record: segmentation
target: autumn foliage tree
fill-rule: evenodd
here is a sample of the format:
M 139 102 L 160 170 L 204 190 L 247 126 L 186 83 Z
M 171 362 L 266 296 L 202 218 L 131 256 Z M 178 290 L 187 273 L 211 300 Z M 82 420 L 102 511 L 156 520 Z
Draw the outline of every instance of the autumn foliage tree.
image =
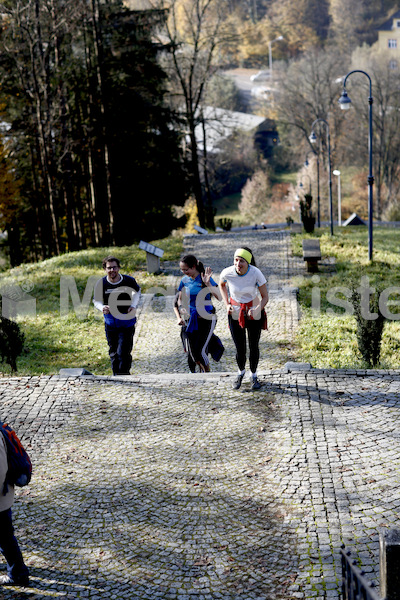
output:
M 242 190 L 239 208 L 242 215 L 248 222 L 251 222 L 262 218 L 271 202 L 271 187 L 268 175 L 265 170 L 258 169 L 250 179 L 248 179 Z
M 20 194 L 20 184 L 13 169 L 13 159 L 11 151 L 11 145 L 7 140 L 7 136 L 4 130 L 0 135 L 0 229 L 6 233 L 10 252 L 10 260 L 11 264 L 19 264 L 22 260 L 23 255 L 20 249 L 19 241 L 21 237 L 20 225 L 24 220 L 24 214 L 27 208 Z

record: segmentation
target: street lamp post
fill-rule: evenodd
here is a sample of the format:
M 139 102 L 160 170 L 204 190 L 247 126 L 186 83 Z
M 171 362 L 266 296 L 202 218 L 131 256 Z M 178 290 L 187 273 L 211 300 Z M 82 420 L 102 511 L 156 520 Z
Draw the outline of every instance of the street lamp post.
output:
M 308 151 L 306 155 L 306 160 L 305 158 L 304 166 L 308 168 L 309 166 L 309 164 L 308 157 L 310 153 L 316 154 L 315 153 L 313 149 L 309 151 Z
M 339 98 L 339 102 L 342 109 L 346 109 L 350 108 L 351 101 L 346 90 L 346 82 L 349 76 L 355 73 L 362 73 L 369 79 L 369 96 L 368 100 L 369 106 L 369 130 L 368 139 L 369 161 L 368 190 L 368 213 L 369 217 L 368 221 L 369 237 L 369 259 L 371 262 L 373 255 L 373 187 L 374 179 L 372 171 L 372 107 L 373 103 L 372 90 L 372 82 L 370 76 L 365 71 L 359 70 L 353 70 L 346 75 L 343 81 L 343 89 L 341 97 Z
M 306 173 L 304 174 L 307 178 L 308 176 L 309 182 L 309 195 L 312 195 L 312 188 L 311 177 L 307 174 Z M 303 184 L 304 183 L 300 182 L 299 187 L 303 188 Z
M 316 135 L 314 131 L 314 127 L 318 121 L 326 125 L 327 137 L 328 163 L 328 168 L 329 190 L 329 199 L 330 221 L 330 231 L 333 236 L 333 214 L 332 191 L 331 164 L 331 158 L 330 135 L 329 124 L 325 119 L 319 118 L 313 121 L 311 129 L 311 133 L 309 137 L 309 141 L 313 144 L 317 141 Z
M 311 152 L 316 156 L 317 172 L 317 227 L 320 228 L 320 186 L 319 165 L 319 153 L 313 149 L 309 152 Z M 309 166 L 308 157 L 309 151 L 306 156 L 306 159 L 304 164 L 307 168 Z
M 272 41 L 268 41 L 269 53 L 269 65 L 270 79 L 272 82 L 272 49 L 271 47 L 274 42 L 283 40 L 284 39 L 282 35 L 279 36 Z
M 301 224 L 302 219 L 301 214 L 300 197 L 297 193 L 295 196 L 295 200 L 298 202 L 299 216 L 299 220 Z
M 341 172 L 338 170 L 333 170 L 332 174 L 338 177 L 338 225 L 340 226 L 342 225 L 341 216 Z

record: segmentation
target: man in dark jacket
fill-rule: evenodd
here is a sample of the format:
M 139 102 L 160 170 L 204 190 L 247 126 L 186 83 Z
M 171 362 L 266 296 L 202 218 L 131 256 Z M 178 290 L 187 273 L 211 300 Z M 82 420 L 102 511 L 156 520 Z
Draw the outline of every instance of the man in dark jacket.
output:
M 136 311 L 140 298 L 140 288 L 135 279 L 130 276 L 120 274 L 120 263 L 118 259 L 112 256 L 108 256 L 103 261 L 103 265 L 106 275 L 96 283 L 93 303 L 97 309 L 103 312 L 104 317 L 106 338 L 108 343 L 112 369 L 114 375 L 126 375 L 130 373 L 132 359 L 131 354 L 136 321 Z

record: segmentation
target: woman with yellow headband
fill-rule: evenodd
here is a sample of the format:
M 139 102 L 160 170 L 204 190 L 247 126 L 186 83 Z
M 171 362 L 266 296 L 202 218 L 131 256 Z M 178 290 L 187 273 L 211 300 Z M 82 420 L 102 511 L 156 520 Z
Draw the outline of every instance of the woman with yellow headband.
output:
M 245 374 L 246 356 L 247 351 L 246 330 L 249 346 L 249 359 L 251 375 L 250 379 L 252 391 L 260 389 L 261 385 L 257 377 L 257 369 L 260 355 L 259 345 L 261 330 L 266 328 L 266 316 L 264 308 L 268 301 L 268 295 L 265 276 L 256 266 L 252 251 L 246 247 L 236 249 L 234 256 L 234 264 L 221 272 L 219 285 L 222 297 L 227 309 L 229 327 L 236 349 L 236 359 L 238 367 L 238 373 L 233 385 L 233 389 L 239 389 Z

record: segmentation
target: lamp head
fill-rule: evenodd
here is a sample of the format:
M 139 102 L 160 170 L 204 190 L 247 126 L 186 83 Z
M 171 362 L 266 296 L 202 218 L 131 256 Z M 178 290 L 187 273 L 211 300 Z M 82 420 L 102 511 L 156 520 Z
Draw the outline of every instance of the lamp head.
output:
M 314 131 L 312 131 L 309 137 L 309 140 L 311 144 L 315 144 L 317 140 L 317 139 L 316 135 Z
M 341 173 L 340 170 L 334 170 L 332 171 L 333 175 L 338 176 L 340 176 Z
M 345 110 L 349 109 L 351 104 L 351 100 L 348 96 L 347 92 L 344 88 L 341 95 L 341 96 L 338 101 L 340 105 L 341 109 Z
M 279 36 L 272 40 L 267 43 L 270 45 L 275 42 L 278 41 L 280 41 L 284 39 L 285 38 L 281 35 L 279 35 Z

